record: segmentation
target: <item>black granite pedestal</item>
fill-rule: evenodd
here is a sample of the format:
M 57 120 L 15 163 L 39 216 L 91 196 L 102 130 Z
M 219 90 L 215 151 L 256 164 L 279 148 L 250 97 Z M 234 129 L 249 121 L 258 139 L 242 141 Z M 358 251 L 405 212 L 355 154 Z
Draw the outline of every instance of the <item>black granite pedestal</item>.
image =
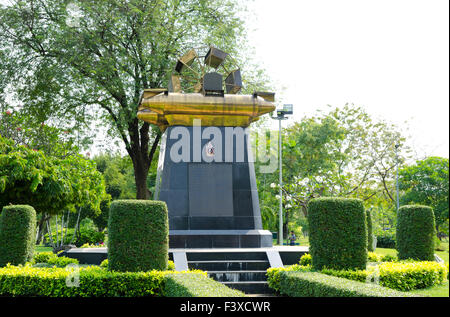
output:
M 166 202 L 168 207 L 170 232 L 169 237 L 170 248 L 249 248 L 272 247 L 272 234 L 268 231 L 262 229 L 262 225 L 254 167 L 248 148 L 248 135 L 243 128 L 213 127 L 191 127 L 173 126 L 168 128 L 163 139 L 160 167 L 162 168 L 160 190 L 158 199 Z

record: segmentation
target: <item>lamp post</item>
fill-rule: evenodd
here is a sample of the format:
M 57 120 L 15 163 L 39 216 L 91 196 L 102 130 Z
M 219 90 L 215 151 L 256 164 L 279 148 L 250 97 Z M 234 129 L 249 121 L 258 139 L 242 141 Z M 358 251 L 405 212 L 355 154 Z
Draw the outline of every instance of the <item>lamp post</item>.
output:
M 279 194 L 280 198 L 279 205 L 279 235 L 278 239 L 280 245 L 283 245 L 283 209 L 282 200 L 283 196 L 282 189 L 283 184 L 282 177 L 282 120 L 286 120 L 289 118 L 285 115 L 293 115 L 293 105 L 289 104 L 288 105 L 284 105 L 282 109 L 277 110 L 277 116 L 271 118 L 279 121 Z

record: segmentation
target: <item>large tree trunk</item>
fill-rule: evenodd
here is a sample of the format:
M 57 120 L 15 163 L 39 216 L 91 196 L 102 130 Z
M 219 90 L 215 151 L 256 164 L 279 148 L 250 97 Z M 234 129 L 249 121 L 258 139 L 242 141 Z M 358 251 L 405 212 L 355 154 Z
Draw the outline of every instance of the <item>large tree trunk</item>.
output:
M 161 137 L 159 133 L 156 135 L 151 148 L 149 147 L 150 141 L 150 127 L 148 123 L 144 123 L 139 130 L 139 125 L 137 118 L 130 126 L 129 130 L 130 134 L 131 144 L 129 151 L 128 151 L 133 163 L 136 187 L 136 198 L 140 200 L 150 200 L 152 195 L 147 186 L 147 179 L 149 171 Z
M 138 164 L 134 164 L 134 169 L 136 188 L 136 198 L 142 200 L 148 200 L 151 198 L 151 194 L 147 186 L 147 178 L 149 169 L 142 165 L 137 163 Z

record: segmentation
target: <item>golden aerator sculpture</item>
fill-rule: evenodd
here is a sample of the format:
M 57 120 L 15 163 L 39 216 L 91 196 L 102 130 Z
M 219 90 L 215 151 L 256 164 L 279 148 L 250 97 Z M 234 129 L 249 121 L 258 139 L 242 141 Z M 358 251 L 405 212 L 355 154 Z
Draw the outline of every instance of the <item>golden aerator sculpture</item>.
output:
M 243 87 L 239 68 L 228 73 L 224 63 L 229 54 L 210 46 L 208 53 L 204 56 L 199 56 L 195 50 L 191 50 L 178 60 L 175 70 L 178 74 L 171 76 L 168 89 L 146 89 L 142 94 L 137 116 L 141 120 L 159 126 L 163 132 L 169 126 L 193 126 L 196 119 L 200 119 L 202 126 L 246 127 L 258 120 L 260 116 L 275 111 L 274 94 L 265 92 L 256 92 L 252 95 L 236 95 Z M 223 87 L 223 76 L 217 72 L 218 68 L 223 68 L 228 75 L 225 81 L 225 91 Z M 192 63 L 204 57 L 204 64 L 196 67 Z M 185 87 L 193 89 L 194 93 L 185 93 L 181 90 Z M 207 68 L 212 68 L 216 71 L 207 73 Z M 182 79 L 187 79 L 185 84 Z M 188 86 L 193 83 L 194 87 Z

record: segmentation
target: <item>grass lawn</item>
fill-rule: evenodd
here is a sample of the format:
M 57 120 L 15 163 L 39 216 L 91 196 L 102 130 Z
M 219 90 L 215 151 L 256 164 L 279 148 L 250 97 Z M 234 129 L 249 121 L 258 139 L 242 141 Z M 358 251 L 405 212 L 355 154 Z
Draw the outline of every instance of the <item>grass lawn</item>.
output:
M 424 296 L 433 297 L 449 297 L 449 281 L 447 280 L 446 282 L 441 285 L 440 285 L 425 289 L 411 291 L 410 293 Z
M 40 246 L 36 246 L 35 248 L 35 252 L 37 253 L 44 252 L 51 252 L 53 249 L 50 247 Z

